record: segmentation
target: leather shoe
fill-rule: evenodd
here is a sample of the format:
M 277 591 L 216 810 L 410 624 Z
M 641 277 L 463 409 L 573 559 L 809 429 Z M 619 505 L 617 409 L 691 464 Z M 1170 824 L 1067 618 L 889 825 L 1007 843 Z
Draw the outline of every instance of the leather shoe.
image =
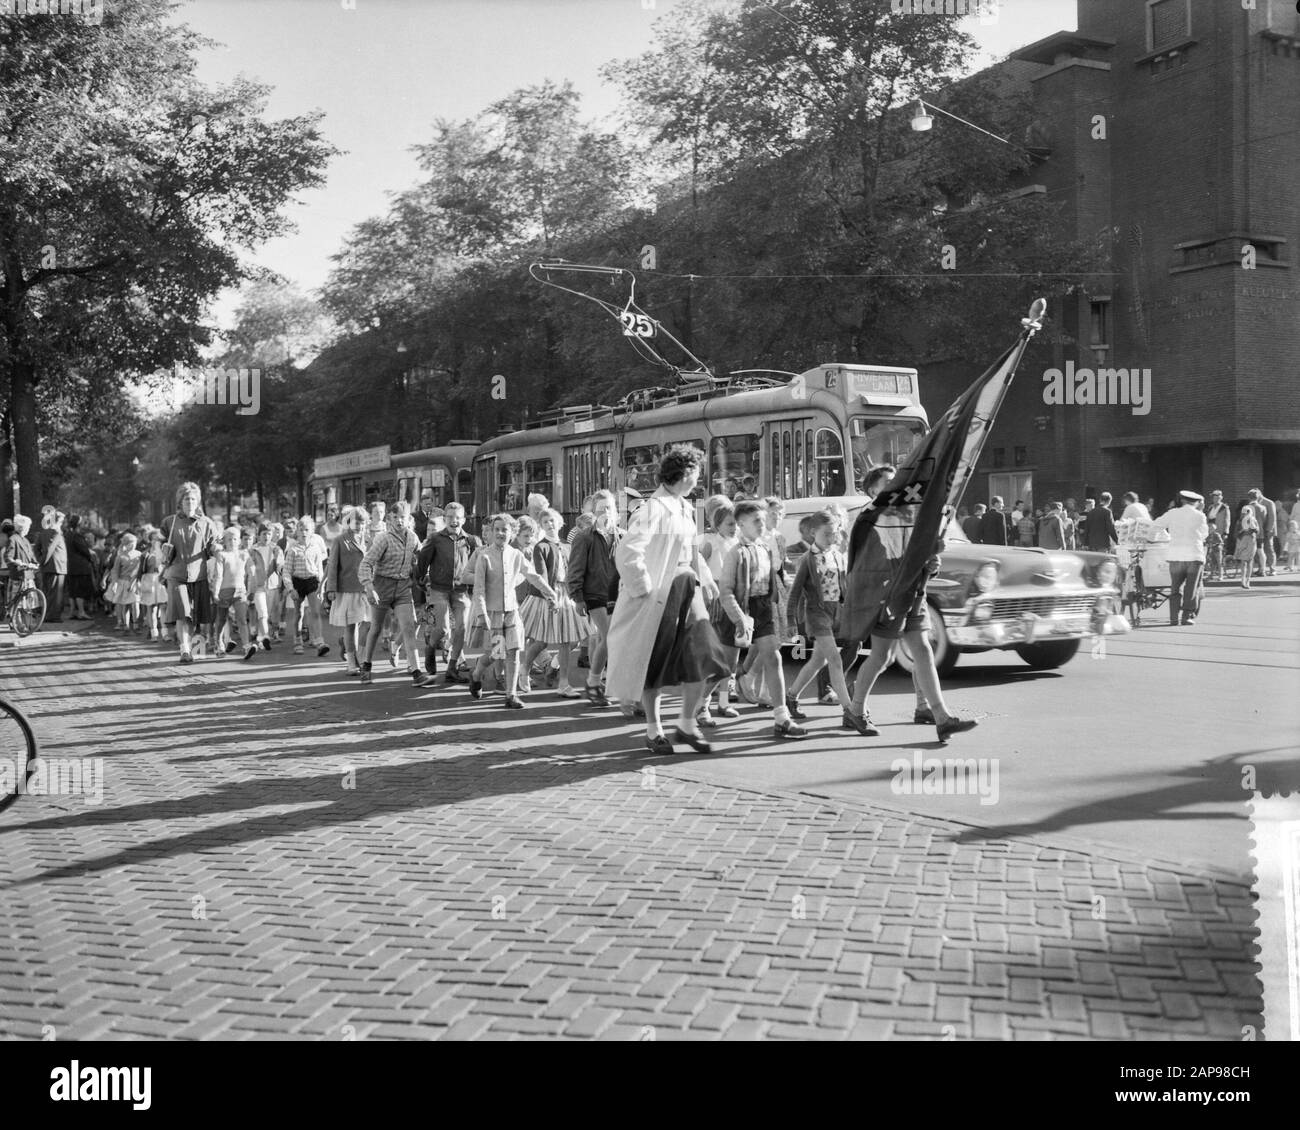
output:
M 679 727 L 674 730 L 672 742 L 685 744 L 689 746 L 695 751 L 702 754 L 712 754 L 714 750 L 712 745 L 702 737 L 696 737 L 687 733 Z
M 879 735 L 879 731 L 871 723 L 868 717 L 864 715 L 858 715 L 847 709 L 842 712 L 842 719 L 841 728 L 853 730 L 863 736 L 874 737 Z
M 646 737 L 645 741 L 646 746 L 650 753 L 657 755 L 665 755 L 674 753 L 673 745 L 665 735 L 659 735 L 655 737 Z
M 806 730 L 793 721 L 774 723 L 774 736 L 778 738 L 795 740 L 804 738 L 808 735 Z
M 923 709 L 915 709 L 913 719 L 914 724 L 927 725 L 932 725 L 936 724 L 936 720 L 931 709 L 927 707 Z
M 799 721 L 806 720 L 808 716 L 801 709 L 797 698 L 787 695 L 785 698 L 785 705 L 792 719 Z
M 524 703 L 517 696 L 507 696 L 504 702 L 504 707 L 512 709 L 524 709 Z
M 955 717 L 951 717 L 944 722 L 937 723 L 936 728 L 939 742 L 945 744 L 950 736 L 954 734 L 968 731 L 975 728 L 978 724 L 977 720 L 971 719 L 962 719 Z

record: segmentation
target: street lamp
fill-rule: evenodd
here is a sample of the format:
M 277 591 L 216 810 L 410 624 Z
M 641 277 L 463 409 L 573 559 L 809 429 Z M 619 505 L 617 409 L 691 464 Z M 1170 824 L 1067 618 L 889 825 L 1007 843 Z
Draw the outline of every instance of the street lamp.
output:
M 1046 156 L 1046 151 L 1035 151 L 1002 137 L 939 107 L 927 104 L 918 97 L 916 112 L 910 122 L 912 130 L 918 132 L 927 132 L 932 128 L 934 120 L 929 111 L 936 112 L 957 121 L 1006 145 L 1036 157 Z

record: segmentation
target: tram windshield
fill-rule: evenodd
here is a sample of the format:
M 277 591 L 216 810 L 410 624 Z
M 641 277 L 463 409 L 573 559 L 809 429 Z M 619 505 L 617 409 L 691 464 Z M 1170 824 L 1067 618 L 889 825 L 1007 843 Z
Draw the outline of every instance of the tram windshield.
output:
M 901 466 L 928 429 L 922 420 L 911 418 L 900 418 L 882 420 L 856 415 L 851 421 L 850 441 L 852 453 L 854 479 L 858 493 L 865 493 L 865 477 L 872 468 L 885 464 Z

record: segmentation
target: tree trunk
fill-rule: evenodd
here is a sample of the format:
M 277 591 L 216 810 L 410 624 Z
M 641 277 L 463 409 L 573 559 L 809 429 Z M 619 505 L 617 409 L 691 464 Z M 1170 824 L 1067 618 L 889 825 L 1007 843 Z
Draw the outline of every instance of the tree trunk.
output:
M 0 430 L 0 517 L 11 517 L 17 510 L 14 494 L 14 481 L 10 462 L 13 456 L 9 418 L 6 410 Z
M 297 514 L 302 515 L 306 513 L 305 488 L 303 469 L 303 465 L 299 464 L 295 466 L 296 477 L 297 499 Z
M 232 507 L 232 488 L 230 484 L 226 482 L 225 486 L 226 502 L 226 513 L 225 522 L 228 527 L 231 523 Z
M 258 502 L 258 508 L 264 519 L 265 519 L 266 512 L 262 480 L 259 478 L 256 483 L 256 491 Z
M 36 417 L 36 392 L 34 374 L 29 362 L 14 360 L 10 370 L 10 411 L 13 433 L 13 442 L 16 453 L 20 511 L 29 516 L 38 515 L 43 495 L 43 486 L 40 473 L 38 436 Z

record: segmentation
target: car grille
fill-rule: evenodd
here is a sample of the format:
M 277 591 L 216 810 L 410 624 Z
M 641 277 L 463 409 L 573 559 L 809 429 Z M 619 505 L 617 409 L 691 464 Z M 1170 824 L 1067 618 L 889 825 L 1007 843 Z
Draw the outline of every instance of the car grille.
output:
M 1063 617 L 1089 615 L 1093 610 L 1099 598 L 1097 594 L 1070 595 L 995 599 L 993 603 L 993 620 L 1017 620 L 1029 614 L 1044 617 Z

